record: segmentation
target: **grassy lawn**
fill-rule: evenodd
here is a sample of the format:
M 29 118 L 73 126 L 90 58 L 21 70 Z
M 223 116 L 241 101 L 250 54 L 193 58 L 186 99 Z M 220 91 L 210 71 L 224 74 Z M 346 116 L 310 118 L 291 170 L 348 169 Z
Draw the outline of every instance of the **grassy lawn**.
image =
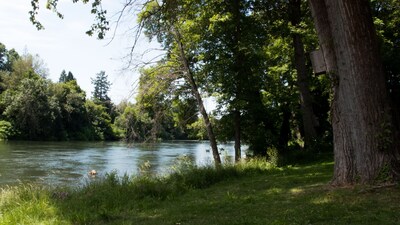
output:
M 274 168 L 264 163 L 251 163 L 227 167 L 219 171 L 209 168 L 190 168 L 166 178 L 143 177 L 137 178 L 119 178 L 112 174 L 102 181 L 75 190 L 49 189 L 29 185 L 5 188 L 1 191 L 0 210 L 0 224 L 174 224 L 323 224 L 400 224 L 400 186 L 379 187 L 359 186 L 344 188 L 334 188 L 328 185 L 333 169 L 333 162 L 320 162 L 307 165 L 281 168 Z

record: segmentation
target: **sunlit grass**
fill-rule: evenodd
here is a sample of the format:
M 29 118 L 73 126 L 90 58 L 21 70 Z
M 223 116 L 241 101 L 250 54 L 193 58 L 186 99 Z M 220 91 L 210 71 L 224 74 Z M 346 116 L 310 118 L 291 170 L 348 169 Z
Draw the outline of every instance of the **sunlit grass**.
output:
M 50 191 L 42 187 L 36 187 L 32 185 L 22 185 L 17 187 L 9 187 L 1 189 L 0 194 L 1 198 L 0 203 L 0 223 L 3 224 L 70 224 L 62 218 L 58 216 L 58 211 L 59 209 L 50 198 Z
M 71 189 L 58 189 L 26 185 L 2 188 L 0 195 L 0 224 L 159 224 L 400 224 L 399 210 L 400 190 L 398 186 L 375 189 L 363 186 L 348 188 L 333 188 L 328 185 L 333 167 L 332 162 L 323 162 L 299 166 L 290 166 L 278 168 L 262 160 L 252 160 L 236 165 L 229 164 L 219 170 L 212 167 L 198 167 L 183 159 L 173 168 L 169 176 L 156 176 L 146 172 L 144 167 L 141 176 L 131 177 L 126 176 L 120 177 L 113 173 L 79 188 Z

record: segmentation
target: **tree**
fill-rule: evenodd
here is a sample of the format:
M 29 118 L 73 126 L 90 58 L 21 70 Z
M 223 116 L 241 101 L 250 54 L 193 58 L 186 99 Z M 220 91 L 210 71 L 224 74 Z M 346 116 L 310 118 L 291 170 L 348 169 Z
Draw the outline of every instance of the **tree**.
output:
M 10 122 L 15 131 L 10 138 L 22 138 L 32 140 L 47 140 L 57 138 L 59 133 L 54 129 L 60 112 L 56 101 L 51 90 L 52 83 L 46 79 L 47 71 L 45 64 L 37 55 L 26 54 L 20 57 L 17 52 L 9 51 L 6 55 L 6 65 L 11 65 L 11 68 L 5 68 L 0 74 L 2 82 L 1 84 L 4 91 L 0 97 L 1 101 L 0 105 L 2 118 Z
M 2 120 L 0 120 L 0 140 L 6 140 L 14 135 L 14 130 L 12 124 L 10 122 Z
M 376 26 L 378 36 L 381 46 L 381 54 L 386 77 L 388 91 L 391 98 L 393 110 L 395 112 L 394 119 L 397 121 L 396 128 L 400 130 L 400 64 L 398 63 L 400 60 L 400 2 L 395 0 L 375 0 L 371 2 L 374 19 L 374 23 Z
M 115 123 L 123 132 L 123 138 L 127 141 L 140 141 L 142 142 L 148 140 L 149 136 L 153 127 L 152 122 L 148 114 L 141 111 L 139 107 L 132 105 L 128 105 L 120 116 L 116 118 Z
M 67 75 L 67 80 L 66 78 L 67 83 L 69 81 L 75 80 L 75 79 L 71 71 L 69 71 Z
M 309 86 L 309 79 L 306 62 L 306 55 L 304 50 L 304 46 L 301 33 L 294 31 L 292 33 L 294 53 L 295 65 L 297 72 L 297 85 L 299 90 L 300 96 L 301 112 L 303 124 L 304 132 L 305 146 L 307 146 L 314 142 L 317 137 L 317 133 L 316 129 L 318 124 L 317 119 L 314 113 L 312 104 L 313 102 L 312 97 Z M 301 9 L 301 0 L 289 0 L 289 12 L 291 24 L 293 26 L 294 30 L 299 29 L 301 21 L 302 14 Z
M 53 132 L 53 124 L 58 113 L 58 108 L 48 92 L 49 92 L 49 83 L 46 79 L 40 78 L 29 78 L 22 80 L 14 95 L 11 91 L 3 101 L 6 106 L 3 114 L 18 132 L 20 138 L 31 140 L 51 139 L 54 135 Z M 9 92 L 10 90 L 5 91 Z
M 67 79 L 67 75 L 65 70 L 62 70 L 61 75 L 60 73 L 59 83 L 65 82 Z
M 106 109 L 106 112 L 110 115 L 111 119 L 111 123 L 114 123 L 114 121 L 117 115 L 116 112 L 115 106 L 111 100 L 108 95 L 108 92 L 112 84 L 108 81 L 108 75 L 106 75 L 105 71 L 101 71 L 96 75 L 95 79 L 92 79 L 92 83 L 94 86 L 94 90 L 92 93 L 93 95 L 92 100 L 97 104 L 103 105 Z
M 1 43 L 0 44 L 0 70 L 6 71 L 10 72 L 12 70 L 12 66 L 13 62 L 20 58 L 19 54 L 14 50 L 16 49 L 7 50 L 5 45 Z
M 365 0 L 344 1 L 340 0 L 309 0 L 321 47 L 327 67 L 327 72 L 332 80 L 333 99 L 332 104 L 332 123 L 333 129 L 335 162 L 333 184 L 338 185 L 346 185 L 359 182 L 364 183 L 374 183 L 383 174 L 386 178 L 391 179 L 399 176 L 399 147 L 398 142 L 395 138 L 399 133 L 393 126 L 393 118 L 385 82 L 385 77 L 379 52 L 379 48 L 373 23 L 369 1 Z
M 7 60 L 6 58 L 7 50 L 4 44 L 0 43 L 0 70 L 4 70 L 5 64 Z
M 89 128 L 91 130 L 87 131 L 87 132 L 91 134 L 90 140 L 115 140 L 116 138 L 111 125 L 111 118 L 109 114 L 107 112 L 107 108 L 102 105 L 97 104 L 92 101 L 88 100 L 85 102 L 85 106 L 88 120 L 91 125 Z
M 256 155 L 266 156 L 266 143 L 265 130 L 267 126 L 266 121 L 267 117 L 262 102 L 261 94 L 264 54 L 260 50 L 264 44 L 265 38 L 265 33 L 259 31 L 264 30 L 259 21 L 250 1 L 237 0 L 233 1 L 209 1 L 208 4 L 199 4 L 197 11 L 202 11 L 202 17 L 200 31 L 205 30 L 201 34 L 199 53 L 204 72 L 208 78 L 210 88 L 213 92 L 218 93 L 217 101 L 221 104 L 226 106 L 226 117 L 230 117 L 232 120 L 231 126 L 233 137 L 235 141 L 235 160 L 239 162 L 241 155 L 241 147 L 242 139 L 249 144 L 249 149 Z M 256 130 L 261 132 L 250 132 Z
M 172 97 L 175 93 L 174 86 L 174 82 L 176 78 L 170 68 L 162 62 L 159 63 L 146 69 L 142 69 L 140 74 L 138 94 L 136 98 L 135 113 L 138 115 L 130 118 L 137 118 L 138 124 L 142 124 L 140 127 L 144 128 L 143 123 L 148 118 L 151 129 L 148 129 L 148 132 L 140 132 L 134 129 L 131 129 L 132 132 L 137 133 L 133 136 L 142 136 L 142 141 L 155 141 L 161 139 L 170 139 L 166 137 L 170 135 L 164 130 L 171 126 L 172 121 L 171 117 L 172 109 Z M 143 135 L 137 135 L 141 133 Z M 144 116 L 139 116 L 141 114 Z
M 91 27 L 86 33 L 90 36 L 97 34 L 98 39 L 103 39 L 106 33 L 109 29 L 109 22 L 106 18 L 107 11 L 103 9 L 102 4 L 101 5 L 102 0 L 72 0 L 73 3 L 81 2 L 84 4 L 91 3 L 91 14 L 96 15 L 94 24 Z M 35 27 L 39 30 L 45 29 L 41 22 L 37 18 L 39 7 L 40 0 L 31 0 L 32 11 L 29 10 L 30 20 Z M 55 12 L 58 17 L 62 19 L 64 15 L 58 11 L 57 6 L 59 0 L 48 0 L 46 3 L 46 8 Z M 132 3 L 131 1 L 127 4 Z
M 145 140 L 172 139 L 188 139 L 188 125 L 196 121 L 198 112 L 196 101 L 191 94 L 190 89 L 186 82 L 178 79 L 179 74 L 173 64 L 163 60 L 155 65 L 141 70 L 139 83 L 139 87 L 135 106 L 140 113 L 147 114 L 150 119 L 151 117 L 152 128 Z
M 84 130 L 90 125 L 87 116 L 85 105 L 86 100 L 86 96 L 85 92 L 81 89 L 75 80 L 70 80 L 72 81 L 57 83 L 52 85 L 51 90 L 53 97 L 56 101 L 59 108 L 59 114 L 56 120 L 56 128 L 55 135 L 57 135 L 60 140 L 78 140 L 91 139 L 86 137 L 85 138 Z
M 65 83 L 69 81 L 75 80 L 74 76 L 73 76 L 72 72 L 70 72 L 69 70 L 68 75 L 65 70 L 63 70 L 60 75 L 59 82 L 61 83 Z
M 193 63 L 190 59 L 192 58 L 191 51 L 192 49 L 189 40 L 189 36 L 185 33 L 191 28 L 190 23 L 186 23 L 188 14 L 187 13 L 183 6 L 185 6 L 185 1 L 175 1 L 158 3 L 158 1 L 148 1 L 146 6 L 139 16 L 140 21 L 144 26 L 149 37 L 157 37 L 169 51 L 169 60 L 175 60 L 180 63 L 176 67 L 184 80 L 190 87 L 193 95 L 197 102 L 200 114 L 202 115 L 207 131 L 215 164 L 218 165 L 222 163 L 219 155 L 216 138 L 208 115 L 205 109 L 203 102 L 195 76 L 195 71 Z
M 105 71 L 99 71 L 101 72 L 97 73 L 95 78 L 93 80 L 92 78 L 92 83 L 94 86 L 94 91 L 92 92 L 93 96 L 93 99 L 102 103 L 109 101 L 110 101 L 110 99 L 108 95 L 109 87 L 110 89 L 111 84 L 108 80 L 108 75 L 106 75 Z
M 34 79 L 41 77 L 35 71 L 33 67 L 33 56 L 28 54 L 26 54 L 12 61 L 12 63 L 11 68 L 4 71 L 0 71 L 1 81 L 1 85 L 3 90 L 9 89 L 13 89 L 13 90 L 17 89 L 22 81 L 23 80 L 29 78 L 36 78 Z

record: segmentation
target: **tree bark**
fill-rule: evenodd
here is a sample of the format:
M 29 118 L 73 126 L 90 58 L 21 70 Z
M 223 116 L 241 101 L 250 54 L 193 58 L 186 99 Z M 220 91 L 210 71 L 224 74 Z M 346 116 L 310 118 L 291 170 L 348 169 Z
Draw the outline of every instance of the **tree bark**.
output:
M 325 4 L 325 0 L 309 0 L 311 10 L 315 26 L 318 36 L 320 47 L 323 53 L 327 70 L 327 74 L 329 75 L 332 80 L 336 80 L 337 66 L 336 58 L 333 41 L 332 36 L 332 32 L 330 23 L 328 19 L 328 12 Z M 332 86 L 337 86 L 334 81 Z
M 385 78 L 380 57 L 378 44 L 368 1 L 364 0 L 354 0 L 350 1 L 340 0 L 310 0 L 311 7 L 322 50 L 324 54 L 328 71 L 333 83 L 332 121 L 335 159 L 333 185 L 347 185 L 357 183 L 368 183 L 379 182 L 378 178 L 383 175 L 389 179 L 398 174 L 398 148 L 395 144 L 390 106 L 385 83 Z
M 285 154 L 286 154 L 287 149 L 290 135 L 291 130 L 290 129 L 290 122 L 291 112 L 288 103 L 284 103 L 281 108 L 282 114 L 282 123 L 280 129 L 279 135 L 279 139 L 278 144 L 280 153 Z
M 305 141 L 305 146 L 307 146 L 314 142 L 317 136 L 316 127 L 318 126 L 318 122 L 314 113 L 312 105 L 312 96 L 309 87 L 309 78 L 306 65 L 306 59 L 304 50 L 304 46 L 302 40 L 301 35 L 297 33 L 292 33 L 293 42 L 295 65 L 297 72 L 297 84 L 299 91 L 300 95 L 301 111 L 303 122 L 304 133 Z M 290 0 L 290 17 L 291 23 L 294 27 L 298 26 L 301 21 L 301 0 Z
M 203 118 L 205 123 L 210 144 L 214 160 L 214 162 L 217 167 L 221 165 L 221 161 L 220 156 L 218 150 L 216 138 L 214 133 L 213 128 L 208 115 L 205 109 L 202 98 L 198 90 L 198 87 L 196 83 L 192 72 L 189 65 L 189 62 L 186 56 L 183 45 L 182 40 L 178 31 L 174 30 L 176 41 L 178 45 L 179 52 L 181 61 L 183 65 L 184 69 L 185 77 L 186 81 L 191 85 L 192 92 L 196 99 L 199 107 L 199 110 Z
M 236 110 L 234 112 L 234 133 L 235 143 L 234 142 L 235 155 L 235 162 L 239 162 L 241 158 L 241 120 L 240 111 Z
M 233 45 L 234 62 L 234 66 L 233 64 L 236 84 L 235 90 L 234 111 L 233 113 L 234 117 L 234 137 L 235 145 L 234 143 L 235 153 L 235 162 L 240 161 L 241 157 L 241 116 L 240 111 L 241 107 L 240 105 L 242 89 L 241 76 L 246 76 L 242 72 L 244 68 L 243 63 L 242 54 L 240 50 L 241 33 L 240 10 L 240 0 L 234 0 L 232 4 L 233 4 L 233 16 L 235 24 L 235 31 L 233 36 L 233 40 L 234 46 Z

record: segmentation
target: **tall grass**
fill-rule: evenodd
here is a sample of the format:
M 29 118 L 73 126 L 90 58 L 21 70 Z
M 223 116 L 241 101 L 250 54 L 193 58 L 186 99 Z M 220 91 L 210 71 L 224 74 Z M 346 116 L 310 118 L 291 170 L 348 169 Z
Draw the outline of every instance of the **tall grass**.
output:
M 303 165 L 279 167 L 260 159 L 253 159 L 237 164 L 226 163 L 223 167 L 217 168 L 210 166 L 201 167 L 194 165 L 190 158 L 184 157 L 177 162 L 168 175 L 161 176 L 150 173 L 151 169 L 149 164 L 142 165 L 138 176 L 119 176 L 114 171 L 102 177 L 77 188 L 53 188 L 31 185 L 23 185 L 2 188 L 0 192 L 0 225 L 28 224 L 66 224 L 70 225 L 93 224 L 220 224 L 400 224 L 399 210 L 400 192 L 399 186 L 384 188 L 355 187 L 335 189 L 327 185 L 332 175 L 333 165 L 331 160 Z
M 51 193 L 49 189 L 40 186 L 26 185 L 19 185 L 21 186 L 7 187 L 0 190 L 0 224 L 50 224 L 68 224 L 63 218 L 58 216 L 57 217 L 59 208 L 52 204 Z
M 139 176 L 118 176 L 116 172 L 112 172 L 99 179 L 89 182 L 81 187 L 73 188 L 49 188 L 41 186 L 29 185 L 30 184 L 3 188 L 0 193 L 0 224 L 69 224 L 73 221 L 79 224 L 84 224 L 99 220 L 109 220 L 118 212 L 137 207 L 137 204 L 174 198 L 190 190 L 207 188 L 214 184 L 222 181 L 264 172 L 276 168 L 268 162 L 261 160 L 254 159 L 237 164 L 227 164 L 217 169 L 212 166 L 196 166 L 190 158 L 181 157 L 171 169 L 169 174 L 164 176 L 155 175 L 149 172 L 151 168 L 147 163 L 141 166 Z

